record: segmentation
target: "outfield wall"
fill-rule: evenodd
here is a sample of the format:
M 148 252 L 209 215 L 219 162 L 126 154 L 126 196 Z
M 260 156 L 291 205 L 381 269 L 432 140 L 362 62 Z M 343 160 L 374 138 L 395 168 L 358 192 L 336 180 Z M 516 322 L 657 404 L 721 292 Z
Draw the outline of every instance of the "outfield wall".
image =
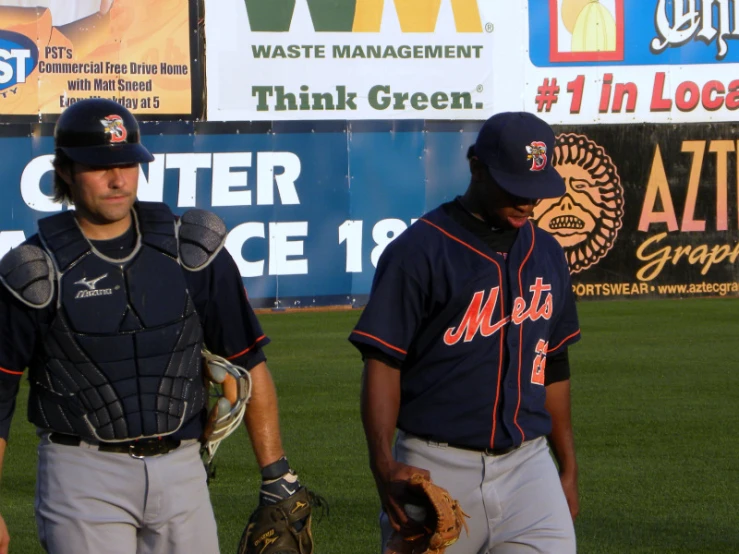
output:
M 565 197 L 537 205 L 536 223 L 551 232 L 566 249 L 576 293 L 581 299 L 739 294 L 739 143 L 733 118 L 739 104 L 739 81 L 726 80 L 738 66 L 739 50 L 732 41 L 739 16 L 719 2 L 709 11 L 688 12 L 670 2 L 625 0 L 530 0 L 522 11 L 496 9 L 497 0 L 439 0 L 437 13 L 434 2 L 327 0 L 163 0 L 155 17 L 144 0 L 77 0 L 76 11 L 7 7 L 0 1 L 0 161 L 3 183 L 0 211 L 0 254 L 33 234 L 36 220 L 60 209 L 50 202 L 53 123 L 59 112 L 77 97 L 110 96 L 127 105 L 142 120 L 143 139 L 157 159 L 141 169 L 140 199 L 163 200 L 179 213 L 193 206 L 214 210 L 230 228 L 227 247 L 237 261 L 252 302 L 259 307 L 357 306 L 365 302 L 378 258 L 386 244 L 426 211 L 464 191 L 469 176 L 464 155 L 483 119 L 501 110 L 524 110 L 536 113 L 554 125 L 558 141 L 550 157 L 568 184 Z

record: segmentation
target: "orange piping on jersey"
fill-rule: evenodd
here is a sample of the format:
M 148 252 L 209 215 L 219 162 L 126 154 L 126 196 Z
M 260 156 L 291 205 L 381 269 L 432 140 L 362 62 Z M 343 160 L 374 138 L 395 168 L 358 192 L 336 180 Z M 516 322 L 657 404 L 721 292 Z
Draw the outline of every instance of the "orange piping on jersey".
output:
M 14 371 L 10 370 L 0 367 L 0 371 L 1 371 L 8 374 L 15 375 L 23 375 L 23 371 L 17 372 L 19 371 Z
M 497 265 L 500 272 L 499 264 L 491 257 L 478 250 L 472 246 L 458 238 L 454 236 L 442 228 L 421 217 L 420 221 L 424 222 L 435 228 L 441 232 L 449 238 L 459 243 L 473 251 L 481 256 Z M 502 289 L 502 282 L 501 287 Z
M 559 348 L 566 342 L 570 339 L 578 335 L 581 331 L 579 329 L 573 333 L 562 340 L 559 344 L 554 347 L 550 348 L 547 349 L 547 353 L 552 352 L 558 349 Z
M 384 341 L 373 335 L 361 331 L 353 330 L 352 333 L 367 337 L 372 339 L 387 347 L 392 349 L 405 355 L 407 354 L 407 352 Z
M 238 353 L 228 357 L 225 359 L 232 360 L 252 350 L 255 346 L 257 346 L 260 341 L 265 338 L 265 335 L 262 335 L 250 346 Z
M 524 322 L 521 322 L 519 326 L 519 347 L 518 382 L 518 400 L 514 416 L 514 423 L 521 433 L 522 437 L 522 442 L 525 441 L 525 434 L 523 430 L 519 425 L 517 421 L 517 417 L 519 412 L 521 401 L 521 381 L 522 359 L 523 335 L 523 326 Z M 529 220 L 529 224 L 531 227 L 532 239 L 530 248 L 520 266 L 519 265 L 518 278 L 519 290 L 522 297 L 524 294 L 522 280 L 522 271 L 524 266 L 527 262 L 533 251 L 535 243 L 535 231 L 531 222 Z
M 505 319 L 503 279 L 502 278 L 502 270 L 500 264 L 493 258 L 483 253 L 467 243 L 456 237 L 437 225 L 421 217 L 420 221 L 428 224 L 443 233 L 444 235 L 468 248 L 479 255 L 495 264 L 497 268 L 499 276 L 500 296 L 500 300 L 501 321 Z M 497 422 L 496 416 L 500 393 L 500 386 L 503 360 L 504 358 L 504 344 L 505 334 L 501 328 L 500 337 L 500 341 L 499 364 L 497 376 L 496 391 L 494 406 L 492 416 L 492 430 L 490 440 L 490 448 L 494 448 L 494 440 Z

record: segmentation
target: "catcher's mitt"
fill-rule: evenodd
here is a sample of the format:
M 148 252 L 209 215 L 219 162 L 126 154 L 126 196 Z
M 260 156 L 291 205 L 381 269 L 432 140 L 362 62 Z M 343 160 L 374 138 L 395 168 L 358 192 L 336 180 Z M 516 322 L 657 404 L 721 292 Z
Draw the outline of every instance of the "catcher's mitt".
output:
M 210 409 L 201 440 L 203 445 L 202 450 L 203 459 L 209 478 L 215 474 L 212 463 L 217 449 L 221 442 L 230 435 L 240 426 L 249 401 L 251 397 L 251 378 L 248 371 L 215 354 L 203 348 L 204 379 L 209 391 L 209 399 Z
M 405 506 L 405 510 L 411 521 L 409 526 L 393 532 L 386 546 L 384 554 L 443 554 L 446 549 L 457 541 L 463 528 L 469 533 L 465 518 L 469 517 L 462 509 L 457 501 L 451 497 L 447 490 L 437 485 L 421 474 L 414 474 L 408 482 L 407 487 L 410 500 Z
M 326 511 L 328 507 L 323 498 L 316 495 L 302 485 L 297 492 L 289 497 L 275 504 L 261 505 L 253 512 L 239 542 L 237 554 L 313 554 L 314 546 L 311 528 L 311 513 L 314 506 Z

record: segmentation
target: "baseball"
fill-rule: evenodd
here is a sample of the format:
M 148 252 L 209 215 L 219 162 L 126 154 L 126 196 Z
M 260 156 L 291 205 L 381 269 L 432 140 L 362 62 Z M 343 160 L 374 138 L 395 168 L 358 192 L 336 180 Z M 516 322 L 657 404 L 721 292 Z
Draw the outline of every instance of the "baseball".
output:
M 423 506 L 411 504 L 404 504 L 404 510 L 408 517 L 413 520 L 419 522 L 425 521 L 426 517 L 426 508 Z
M 226 415 L 231 411 L 232 405 L 227 398 L 221 397 L 218 401 L 217 406 L 218 412 L 218 417 L 222 417 Z

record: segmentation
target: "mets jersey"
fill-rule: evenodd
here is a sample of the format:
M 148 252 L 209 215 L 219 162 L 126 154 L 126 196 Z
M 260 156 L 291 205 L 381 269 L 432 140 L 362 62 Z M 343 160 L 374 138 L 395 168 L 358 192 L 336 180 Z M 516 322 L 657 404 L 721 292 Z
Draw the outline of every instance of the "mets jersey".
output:
M 528 223 L 519 232 L 507 256 L 493 251 L 477 236 L 462 226 L 439 207 L 420 219 L 387 247 L 378 263 L 368 304 L 349 338 L 359 348 L 370 346 L 401 362 L 401 403 L 397 427 L 408 433 L 456 446 L 482 449 L 514 446 L 551 432 L 551 420 L 544 407 L 546 359 L 581 338 L 568 267 L 561 247 L 552 236 Z

